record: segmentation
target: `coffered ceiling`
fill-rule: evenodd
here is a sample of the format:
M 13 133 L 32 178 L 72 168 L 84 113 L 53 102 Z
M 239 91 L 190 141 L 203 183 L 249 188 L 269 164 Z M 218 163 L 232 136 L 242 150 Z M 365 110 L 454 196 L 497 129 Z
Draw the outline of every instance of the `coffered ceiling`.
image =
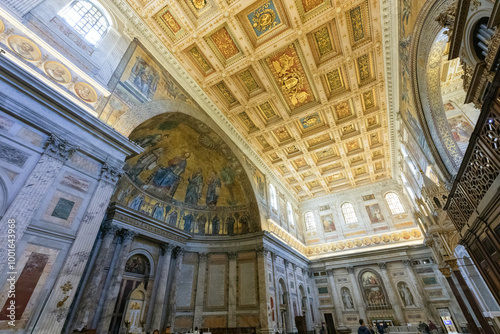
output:
M 245 138 L 299 199 L 312 198 L 389 178 L 391 168 L 379 1 L 284 0 L 251 1 L 247 0 L 200 0 L 154 1 L 128 0 L 131 5 L 213 100 Z

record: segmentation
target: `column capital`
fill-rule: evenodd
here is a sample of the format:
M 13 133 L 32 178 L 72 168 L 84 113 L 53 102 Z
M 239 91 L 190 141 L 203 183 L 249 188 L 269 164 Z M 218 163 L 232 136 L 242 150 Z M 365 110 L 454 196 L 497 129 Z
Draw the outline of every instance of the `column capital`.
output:
M 386 266 L 387 266 L 386 262 L 380 262 L 379 261 L 378 266 L 381 270 L 386 270 Z
M 100 180 L 109 183 L 113 185 L 116 184 L 120 177 L 122 173 L 122 171 L 120 168 L 116 168 L 107 164 L 105 162 L 101 168 Z
M 76 151 L 77 147 L 69 143 L 68 141 L 61 139 L 54 134 L 51 134 L 47 139 L 44 147 L 45 151 L 44 153 L 59 160 L 65 161 L 72 156 Z
M 228 255 L 229 260 L 236 260 L 238 255 L 238 253 L 236 252 L 229 252 Z
M 121 230 L 121 234 L 123 241 L 123 242 L 132 240 L 134 237 L 138 235 L 138 233 L 134 231 L 125 229 L 123 229 Z
M 334 272 L 333 269 L 327 269 L 326 272 L 328 275 L 329 276 L 333 277 L 334 276 Z
M 176 255 L 177 257 L 181 257 L 185 254 L 186 250 L 183 248 L 180 247 L 176 248 Z
M 457 259 L 450 259 L 445 261 L 452 271 L 459 271 L 459 269 Z
M 106 235 L 114 235 L 118 232 L 119 228 L 118 226 L 111 223 L 106 223 L 101 226 L 101 232 L 103 236 Z
M 208 253 L 198 253 L 199 261 L 202 262 L 206 262 L 208 258 Z
M 266 247 L 262 246 L 261 247 L 257 247 L 255 251 L 256 251 L 257 255 L 267 255 L 268 250 L 269 251 Z
M 347 270 L 349 274 L 354 274 L 354 268 L 351 266 L 347 266 L 346 269 Z
M 443 268 L 439 268 L 439 269 L 443 275 L 443 276 L 447 277 L 445 278 L 451 277 L 451 269 L 447 267 L 441 267 Z
M 402 261 L 406 268 L 407 267 L 412 267 L 412 261 L 409 259 L 404 260 Z
M 160 247 L 162 254 L 163 255 L 170 253 L 174 250 L 175 246 L 173 244 L 165 243 L 166 244 L 162 244 Z

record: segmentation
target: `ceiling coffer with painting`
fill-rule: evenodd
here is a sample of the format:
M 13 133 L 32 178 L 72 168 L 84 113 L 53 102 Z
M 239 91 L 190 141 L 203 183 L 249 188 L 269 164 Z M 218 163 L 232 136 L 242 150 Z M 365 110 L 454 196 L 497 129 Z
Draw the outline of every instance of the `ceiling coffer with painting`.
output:
M 248 178 L 242 166 L 227 144 L 210 128 L 202 122 L 190 116 L 179 113 L 166 113 L 155 117 L 138 126 L 130 135 L 130 139 L 146 150 L 144 152 L 127 160 L 126 173 L 119 183 L 115 200 L 135 210 L 149 215 L 156 219 L 189 232 L 204 235 L 230 235 L 247 233 L 259 230 L 257 204 Z
M 191 0 L 169 1 L 153 0 L 146 3 L 141 0 L 127 0 L 146 22 L 233 125 L 300 200 L 312 198 L 389 178 L 391 174 L 383 56 L 380 4 L 376 1 L 358 0 L 341 1 L 333 0 L 249 0 L 242 1 L 216 0 L 197 1 Z M 158 26 L 157 17 L 167 10 L 171 13 L 169 22 L 180 30 L 176 35 L 165 25 Z M 302 175 L 309 171 L 315 180 L 314 187 Z M 374 150 L 378 150 L 377 161 L 373 161 Z M 332 174 L 343 175 L 332 182 Z

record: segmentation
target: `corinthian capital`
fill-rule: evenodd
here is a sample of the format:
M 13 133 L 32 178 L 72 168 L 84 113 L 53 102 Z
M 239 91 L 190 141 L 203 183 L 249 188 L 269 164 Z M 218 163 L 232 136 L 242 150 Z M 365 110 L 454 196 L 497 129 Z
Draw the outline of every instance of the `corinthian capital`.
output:
M 45 154 L 60 160 L 64 161 L 71 157 L 71 156 L 76 150 L 76 146 L 69 143 L 65 140 L 60 139 L 60 138 L 53 134 L 51 134 L 47 139 L 45 143 Z
M 100 180 L 114 185 L 119 179 L 121 175 L 121 170 L 120 170 L 109 165 L 105 163 L 102 167 L 101 170 Z

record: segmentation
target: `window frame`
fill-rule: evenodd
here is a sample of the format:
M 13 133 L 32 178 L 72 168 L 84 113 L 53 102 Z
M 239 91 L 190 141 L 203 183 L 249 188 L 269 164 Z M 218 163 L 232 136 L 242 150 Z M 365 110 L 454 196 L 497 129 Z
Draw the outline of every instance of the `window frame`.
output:
M 359 221 L 353 204 L 349 202 L 345 202 L 340 206 L 342 215 L 343 215 L 344 221 L 347 224 L 358 223 Z M 350 219 L 353 217 L 346 217 L 346 213 L 344 210 L 345 207 L 349 207 L 351 209 L 352 207 L 352 212 L 348 212 L 347 215 L 350 215 L 354 217 L 354 220 Z
M 393 191 L 389 191 L 384 195 L 384 199 L 391 214 L 392 215 L 397 215 L 406 213 L 406 211 L 401 199 L 397 193 Z M 393 203 L 394 197 L 392 200 L 388 200 L 388 195 L 394 195 L 398 203 Z M 396 213 L 393 209 L 393 205 L 397 207 L 395 208 L 399 210 Z
M 304 223 L 306 231 L 311 232 L 313 232 L 317 230 L 316 227 L 316 223 L 314 215 L 315 214 L 311 211 L 306 211 L 304 214 Z M 307 218 L 309 214 L 311 218 L 310 225 Z
M 269 185 L 270 201 L 271 208 L 276 211 L 278 210 L 277 197 L 276 189 L 275 189 L 274 185 L 270 183 Z
M 66 23 L 66 25 L 70 28 L 81 38 L 87 43 L 93 47 L 97 47 L 107 34 L 111 26 L 111 22 L 106 11 L 100 6 L 89 0 L 74 0 L 67 6 L 56 14 Z M 94 40 L 88 37 L 93 35 L 91 34 L 96 34 L 100 37 Z M 79 14 L 79 18 L 75 19 L 70 17 L 71 11 L 75 17 Z M 89 7 L 84 6 L 83 3 L 89 4 Z M 79 4 L 80 8 L 75 9 Z
M 293 209 L 290 202 L 287 201 L 286 209 L 287 213 L 288 222 L 294 229 L 295 225 L 295 222 L 293 214 Z

